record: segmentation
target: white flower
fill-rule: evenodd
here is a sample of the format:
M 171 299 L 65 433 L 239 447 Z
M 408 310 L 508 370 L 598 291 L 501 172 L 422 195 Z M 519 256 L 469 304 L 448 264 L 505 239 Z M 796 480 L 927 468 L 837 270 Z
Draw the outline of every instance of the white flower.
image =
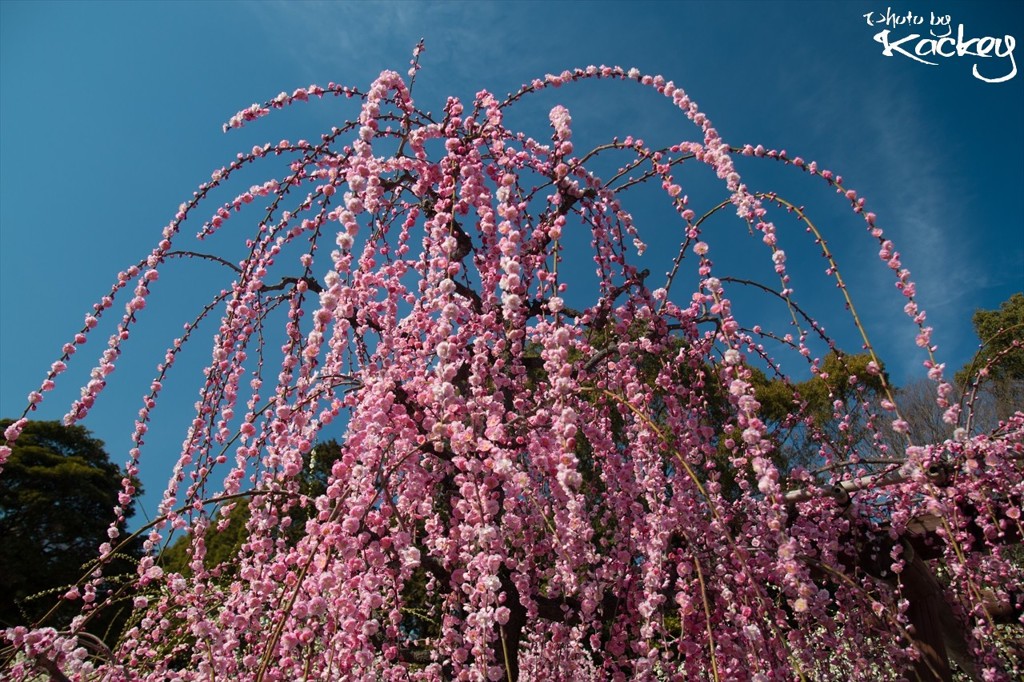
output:
M 412 568 L 419 566 L 421 559 L 421 552 L 415 547 L 410 546 L 403 549 L 400 553 L 403 565 Z

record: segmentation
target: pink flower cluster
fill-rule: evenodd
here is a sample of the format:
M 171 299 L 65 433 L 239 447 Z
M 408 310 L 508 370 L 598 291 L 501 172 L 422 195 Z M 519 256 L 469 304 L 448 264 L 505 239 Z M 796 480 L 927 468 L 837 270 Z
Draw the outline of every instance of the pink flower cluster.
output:
M 779 465 L 780 442 L 759 399 L 755 365 L 782 373 L 765 344 L 773 339 L 827 380 L 809 339 L 825 331 L 797 305 L 781 238 L 767 214 L 782 198 L 759 199 L 743 184 L 732 154 L 772 158 L 824 179 L 861 215 L 865 201 L 817 164 L 758 147 L 730 147 L 681 88 L 662 78 L 602 65 L 539 78 L 502 102 L 483 91 L 469 105 L 451 97 L 436 120 L 414 106 L 409 81 L 385 71 L 365 93 L 337 86 L 303 88 L 240 112 L 225 127 L 237 127 L 281 107 L 330 93 L 358 98 L 360 113 L 320 141 L 261 145 L 219 170 L 178 213 L 143 265 L 126 270 L 28 402 L 36 406 L 117 294 L 134 283 L 133 298 L 68 420 L 82 419 L 100 395 L 161 271 L 173 257 L 212 258 L 170 248 L 186 216 L 245 165 L 286 156 L 288 170 L 221 203 L 197 236 L 225 235 L 248 205 L 267 202 L 254 232 L 242 237 L 249 256 L 237 266 L 222 259 L 234 277 L 167 351 L 135 424 L 128 473 L 137 475 L 150 417 L 176 356 L 204 319 L 220 314 L 202 390 L 133 585 L 135 616 L 108 658 L 85 662 L 74 637 L 44 629 L 7 631 L 24 677 L 43 657 L 71 679 L 514 679 L 858 679 L 910 670 L 918 659 L 904 581 L 921 517 L 943 520 L 929 561 L 942 561 L 970 651 L 988 680 L 1009 675 L 983 597 L 991 593 L 1008 603 L 1024 584 L 1021 568 L 1001 554 L 1004 539 L 1022 530 L 1024 415 L 1018 414 L 997 432 L 905 449 L 895 467 L 873 468 L 846 451 L 855 416 L 868 412 L 866 429 L 905 431 L 900 415 L 886 421 L 866 407 L 866 380 L 885 381 L 874 353 L 866 377 L 850 377 L 849 394 L 831 388 L 836 432 L 818 432 L 798 394 L 781 424 L 818 437 L 824 474 Z M 532 92 L 594 78 L 628 79 L 663 94 L 696 126 L 698 139 L 655 150 L 632 138 L 602 146 L 657 183 L 681 219 L 679 253 L 664 287 L 632 265 L 643 242 L 614 181 L 595 174 L 578 154 L 569 109 L 552 108 L 550 144 L 505 128 L 503 112 Z M 673 168 L 688 161 L 709 165 L 723 184 L 722 206 L 733 206 L 781 283 L 779 294 L 799 329 L 776 334 L 736 315 L 729 295 L 735 281 L 716 270 L 709 242 Z M 869 213 L 863 215 L 908 305 L 935 382 L 943 380 L 908 273 Z M 567 231 L 588 235 L 599 296 L 589 301 L 565 276 Z M 209 538 L 226 527 L 234 504 L 249 505 L 245 542 L 227 565 L 204 562 Z M 345 433 L 321 492 L 310 494 L 302 482 L 315 445 L 332 427 Z M 190 575 L 165 572 L 156 555 L 173 529 L 190 534 Z M 410 612 L 437 624 L 429 639 L 408 628 Z M 681 292 L 685 258 L 695 256 L 693 287 Z M 19 421 L 6 432 L 0 466 L 23 427 Z M 819 239 L 828 270 L 847 296 L 831 253 Z M 101 556 L 117 551 L 116 523 Z M 83 581 L 83 593 L 102 580 L 96 572 Z M 126 477 L 121 507 L 136 494 Z

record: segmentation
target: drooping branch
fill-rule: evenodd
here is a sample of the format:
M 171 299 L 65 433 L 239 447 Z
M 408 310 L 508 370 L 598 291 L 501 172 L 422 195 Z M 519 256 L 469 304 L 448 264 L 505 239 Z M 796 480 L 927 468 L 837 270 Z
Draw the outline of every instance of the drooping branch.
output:
M 843 363 L 838 344 L 796 299 L 796 291 L 821 291 L 821 269 L 841 311 L 850 302 L 820 230 L 801 207 L 747 189 L 731 155 L 772 158 L 823 180 L 878 244 L 880 267 L 891 272 L 940 403 L 950 398 L 909 273 L 862 198 L 829 172 L 770 149 L 729 146 L 683 90 L 658 75 L 598 66 L 539 77 L 502 101 L 481 90 L 468 108 L 452 96 L 438 119 L 415 108 L 409 79 L 387 70 L 367 89 L 309 86 L 238 112 L 228 127 L 250 123 L 284 106 L 328 96 L 352 98 L 360 112 L 312 142 L 260 144 L 215 173 L 178 212 L 154 252 L 121 274 L 29 402 L 37 406 L 120 291 L 134 294 L 70 416 L 82 419 L 101 395 L 167 258 L 199 258 L 229 268 L 237 282 L 193 320 L 223 310 L 194 415 L 184 426 L 181 450 L 132 586 L 137 623 L 94 672 L 69 659 L 62 676 L 131 674 L 149 680 L 206 675 L 221 678 L 405 678 L 414 664 L 420 677 L 515 680 L 530 671 L 579 680 L 670 677 L 801 678 L 841 669 L 852 678 L 908 671 L 945 681 L 953 667 L 996 679 L 1012 670 L 993 624 L 1020 615 L 1023 574 L 999 549 L 1020 541 L 1022 414 L 995 430 L 891 454 L 889 437 L 908 429 L 877 387 L 880 360 L 857 376 Z M 612 79 L 651 89 L 673 106 L 694 134 L 658 151 L 629 136 L 575 156 L 581 136 L 564 105 L 549 112 L 550 140 L 536 140 L 505 125 L 506 109 L 533 93 L 587 79 Z M 278 163 L 267 179 L 213 208 L 200 240 L 256 212 L 240 264 L 181 244 L 180 225 L 213 190 L 235 181 L 243 166 Z M 624 204 L 642 184 L 676 217 L 666 287 L 651 291 L 646 280 L 660 253 L 644 254 L 645 216 Z M 242 544 L 222 569 L 206 570 L 201 554 L 216 537 L 205 504 L 254 494 Z M 180 347 L 195 336 L 194 322 L 167 353 L 138 415 L 129 465 L 136 475 L 152 411 Z M 779 287 L 721 273 L 716 254 L 741 248 L 748 246 L 777 276 Z M 718 195 L 692 202 L 712 209 L 697 218 L 678 172 L 683 161 L 706 165 L 722 183 Z M 188 574 L 166 571 L 156 556 L 167 532 L 191 531 L 195 556 Z M 799 287 L 801 241 L 813 240 L 823 261 Z M 27 671 L 38 666 L 33 643 L 52 635 L 39 628 L 17 646 Z M 309 454 L 332 430 L 345 434 L 328 463 Z M 777 212 L 795 215 L 811 231 L 794 237 L 771 222 Z M 812 443 L 811 466 L 787 461 L 791 437 Z M 789 319 L 777 326 L 748 295 L 786 305 Z M 597 274 L 596 298 L 570 278 L 579 264 Z M 102 559 L 81 580 L 82 589 L 105 590 Z M 800 372 L 828 380 L 812 408 Z M 733 212 L 739 229 L 708 230 L 708 219 Z M 404 629 L 419 613 L 430 618 L 428 638 Z M 5 432 L 4 461 L 24 424 L 16 422 Z M 600 178 L 606 152 L 619 158 L 618 170 Z M 124 545 L 113 526 L 103 556 Z M 676 290 L 692 262 L 691 291 Z M 138 493 L 126 476 L 121 505 Z M 54 639 L 45 661 L 71 645 Z M 852 325 L 866 332 L 851 306 Z

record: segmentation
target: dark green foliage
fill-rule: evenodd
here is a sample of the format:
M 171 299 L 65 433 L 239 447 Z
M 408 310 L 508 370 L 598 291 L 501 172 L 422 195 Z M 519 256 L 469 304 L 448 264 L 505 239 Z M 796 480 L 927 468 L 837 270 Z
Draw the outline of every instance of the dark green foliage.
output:
M 248 498 L 237 500 L 229 515 L 230 522 L 222 531 L 218 531 L 214 523 L 205 535 L 206 554 L 203 562 L 205 567 L 212 569 L 225 563 L 229 564 L 234 560 L 246 538 L 246 525 L 250 515 Z M 181 536 L 164 549 L 160 556 L 159 562 L 166 572 L 180 573 L 187 576 L 193 572 L 189 569 L 191 541 L 190 536 Z M 218 514 L 217 519 L 221 518 Z
M 991 391 L 995 399 L 996 411 L 1000 418 L 1006 418 L 1016 410 L 1024 407 L 1024 329 L 1024 293 L 1015 293 L 996 310 L 977 310 L 971 320 L 982 345 L 972 362 L 967 364 L 956 376 L 957 384 L 969 391 L 972 384 L 977 377 L 982 388 Z M 996 360 L 985 370 L 986 366 L 992 360 Z
M 971 319 L 976 332 L 985 346 L 980 352 L 974 364 L 978 366 L 984 361 L 1016 345 L 1014 349 L 1007 352 L 993 367 L 990 374 L 993 380 L 1006 379 L 1024 380 L 1024 348 L 1020 345 L 1024 335 L 1024 293 L 1016 293 L 1007 300 L 1003 302 L 998 310 L 977 310 Z
M 822 360 L 817 374 L 806 381 L 790 385 L 777 378 L 769 379 L 756 368 L 752 368 L 752 381 L 760 406 L 760 415 L 769 427 L 769 432 L 776 445 L 775 463 L 784 473 L 796 466 L 809 466 L 820 458 L 819 451 L 823 443 L 842 446 L 852 451 L 870 439 L 870 432 L 865 428 L 862 404 L 875 404 L 884 396 L 886 381 L 883 369 L 872 374 L 868 367 L 872 357 L 866 353 L 853 355 L 831 350 Z M 850 413 L 859 417 L 844 430 L 840 430 L 834 407 L 836 401 L 841 402 Z M 858 381 L 851 383 L 851 377 L 856 377 Z
M 209 570 L 219 566 L 229 564 L 236 558 L 247 537 L 246 527 L 250 514 L 248 496 L 232 500 L 234 506 L 229 514 L 230 521 L 223 530 L 218 531 L 216 526 L 221 517 L 218 512 L 204 538 L 206 553 L 203 564 Z M 332 465 L 340 455 L 341 447 L 337 440 L 331 439 L 316 445 L 306 457 L 305 465 L 299 476 L 299 493 L 307 498 L 314 499 L 326 492 Z M 161 552 L 160 561 L 165 571 L 190 575 L 189 563 L 191 559 L 190 552 L 192 540 L 190 536 L 181 536 Z M 282 532 L 295 543 L 302 535 L 307 520 L 316 514 L 311 505 L 290 507 L 288 511 L 291 521 L 289 528 Z
M 103 542 L 108 541 L 107 530 L 114 516 L 123 475 L 119 467 L 111 462 L 101 442 L 82 427 L 67 427 L 58 422 L 28 422 L 16 443 L 0 477 L 0 622 L 5 626 L 33 623 L 49 611 L 69 587 L 81 581 Z M 102 570 L 109 588 L 116 588 L 119 576 L 135 572 L 131 556 L 119 556 Z M 58 627 L 66 625 L 80 607 L 79 603 L 63 605 L 43 624 Z M 89 629 L 101 636 L 105 635 L 118 609 L 107 609 L 108 616 L 92 624 Z M 132 515 L 134 508 L 130 505 L 123 510 L 125 520 Z M 0 431 L 12 422 L 0 419 Z M 100 599 L 104 598 L 106 590 L 100 590 Z M 127 554 L 138 553 L 135 546 Z

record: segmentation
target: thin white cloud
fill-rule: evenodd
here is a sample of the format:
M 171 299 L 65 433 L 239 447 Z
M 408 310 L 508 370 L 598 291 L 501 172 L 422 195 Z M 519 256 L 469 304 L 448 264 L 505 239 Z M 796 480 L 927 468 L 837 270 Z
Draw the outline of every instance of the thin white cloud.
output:
M 903 260 L 918 285 L 918 301 L 929 314 L 928 324 L 936 329 L 934 341 L 940 345 L 940 358 L 947 344 L 955 344 L 968 329 L 970 300 L 989 284 L 989 274 L 981 254 L 974 251 L 969 236 L 972 217 L 965 203 L 964 193 L 959 188 L 965 185 L 948 140 L 943 144 L 933 143 L 942 136 L 933 134 L 927 116 L 913 95 L 913 83 L 904 83 L 874 100 L 862 116 L 866 137 L 872 140 L 871 151 L 893 192 L 885 201 L 887 231 L 904 255 Z M 904 322 L 891 326 L 897 338 L 890 339 L 908 361 L 922 359 L 909 343 L 914 333 Z
M 863 65 L 858 81 L 864 84 L 861 98 L 850 98 L 847 84 L 835 78 L 841 66 L 808 60 L 799 75 L 803 96 L 794 105 L 808 123 L 807 131 L 818 147 L 828 146 L 835 150 L 835 170 L 848 176 L 847 182 L 860 192 L 869 184 L 868 209 L 877 212 L 880 225 L 896 245 L 917 286 L 919 304 L 926 310 L 942 355 L 946 344 L 956 345 L 970 315 L 970 300 L 990 283 L 980 246 L 967 239 L 971 217 L 962 189 L 967 183 L 956 161 L 955 140 L 947 140 L 916 94 L 919 84 L 908 78 L 896 76 L 886 63 Z M 853 292 L 857 300 L 872 304 L 876 343 L 895 353 L 895 361 L 914 372 L 925 358 L 914 342 L 916 331 L 898 305 L 877 305 L 881 293 L 883 302 L 896 300 L 893 275 L 875 258 L 863 268 L 871 273 L 869 297 Z
M 446 78 L 459 85 L 479 80 L 482 62 L 486 62 L 488 55 L 511 54 L 508 34 L 502 29 L 501 4 L 482 2 L 396 2 L 391 1 L 339 2 L 317 1 L 300 3 L 273 0 L 248 4 L 249 9 L 272 35 L 289 37 L 284 53 L 309 74 L 322 73 L 327 68 L 344 71 L 346 62 L 364 70 L 368 65 L 374 71 L 389 67 L 404 73 L 415 43 L 422 37 L 427 40 L 427 54 L 438 53 L 438 57 L 427 59 L 444 65 Z M 530 53 L 517 54 L 516 59 L 530 59 Z

